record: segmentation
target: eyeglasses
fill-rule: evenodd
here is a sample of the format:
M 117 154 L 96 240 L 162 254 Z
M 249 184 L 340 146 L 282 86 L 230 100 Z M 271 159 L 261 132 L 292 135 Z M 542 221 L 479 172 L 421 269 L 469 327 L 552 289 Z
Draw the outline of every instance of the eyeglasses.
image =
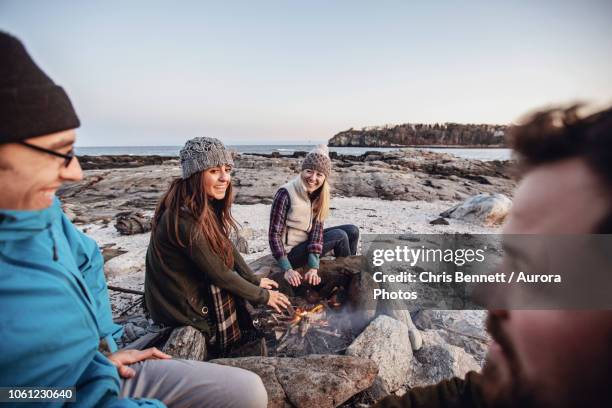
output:
M 75 152 L 73 148 L 66 154 L 64 154 L 48 149 L 22 141 L 17 142 L 22 145 L 30 148 L 34 150 L 52 155 L 58 157 L 63 158 L 64 160 L 63 166 L 67 168 L 70 164 L 75 156 Z

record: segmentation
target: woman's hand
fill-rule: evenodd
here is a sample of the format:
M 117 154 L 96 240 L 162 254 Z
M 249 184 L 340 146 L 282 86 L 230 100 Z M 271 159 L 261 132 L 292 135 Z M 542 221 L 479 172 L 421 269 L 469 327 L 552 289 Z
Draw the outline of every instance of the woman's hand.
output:
M 278 288 L 278 283 L 273 280 L 266 278 L 262 278 L 260 282 L 259 287 L 266 289 L 269 289 Z
M 313 268 L 308 270 L 304 277 L 304 280 L 314 286 L 319 284 L 321 282 L 321 278 L 318 275 L 318 270 Z
M 298 287 L 301 283 L 302 278 L 298 271 L 297 273 L 294 269 L 290 269 L 285 272 L 284 276 L 285 280 L 287 280 L 291 286 Z
M 154 347 L 143 350 L 124 350 L 118 351 L 107 356 L 111 363 L 116 366 L 119 374 L 122 378 L 131 378 L 136 374 L 134 370 L 128 366 L 141 361 L 152 359 L 171 359 L 172 357 Z
M 289 300 L 288 300 L 287 296 L 278 291 L 268 290 L 269 294 L 269 299 L 267 305 L 275 309 L 278 313 L 282 313 L 280 307 L 286 309 L 290 304 Z

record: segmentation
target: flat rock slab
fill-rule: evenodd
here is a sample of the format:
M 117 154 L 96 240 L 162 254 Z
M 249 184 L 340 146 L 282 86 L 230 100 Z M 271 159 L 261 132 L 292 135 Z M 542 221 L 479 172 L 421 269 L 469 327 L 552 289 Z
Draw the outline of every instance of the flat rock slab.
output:
M 376 364 L 368 359 L 349 356 L 323 355 L 311 355 L 301 358 L 259 357 L 249 357 L 229 359 L 216 359 L 209 362 L 242 368 L 254 372 L 260 376 L 268 393 L 268 408 L 291 407 L 318 408 L 336 407 L 344 402 L 354 395 L 370 387 L 374 381 L 378 372 Z

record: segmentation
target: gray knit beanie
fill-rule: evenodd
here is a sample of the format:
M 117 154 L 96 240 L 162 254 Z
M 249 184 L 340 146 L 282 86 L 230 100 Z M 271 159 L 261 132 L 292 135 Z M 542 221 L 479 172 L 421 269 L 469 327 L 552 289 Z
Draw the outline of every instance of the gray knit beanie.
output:
M 227 165 L 233 166 L 234 164 L 231 151 L 227 150 L 223 143 L 216 138 L 196 137 L 186 142 L 184 147 L 180 151 L 179 155 L 182 169 L 182 178 L 186 179 L 195 173 L 205 170 L 212 167 Z
M 331 161 L 329 155 L 328 147 L 322 144 L 316 146 L 312 151 L 308 153 L 302 165 L 302 170 L 309 169 L 321 172 L 327 177 L 329 177 L 331 173 Z

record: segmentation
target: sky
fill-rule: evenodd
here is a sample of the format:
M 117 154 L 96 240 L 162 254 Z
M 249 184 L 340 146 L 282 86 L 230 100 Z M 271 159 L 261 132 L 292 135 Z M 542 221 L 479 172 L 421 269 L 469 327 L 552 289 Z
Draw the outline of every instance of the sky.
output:
M 507 124 L 542 106 L 582 101 L 605 106 L 612 103 L 612 1 L 606 1 L 362 1 L 140 1 L 68 1 L 0 0 L 0 28 L 19 37 L 44 71 L 67 90 L 81 119 L 78 146 L 125 146 L 180 145 L 193 136 L 217 137 L 228 144 L 321 144 L 341 130 L 388 124 L 449 122 Z

